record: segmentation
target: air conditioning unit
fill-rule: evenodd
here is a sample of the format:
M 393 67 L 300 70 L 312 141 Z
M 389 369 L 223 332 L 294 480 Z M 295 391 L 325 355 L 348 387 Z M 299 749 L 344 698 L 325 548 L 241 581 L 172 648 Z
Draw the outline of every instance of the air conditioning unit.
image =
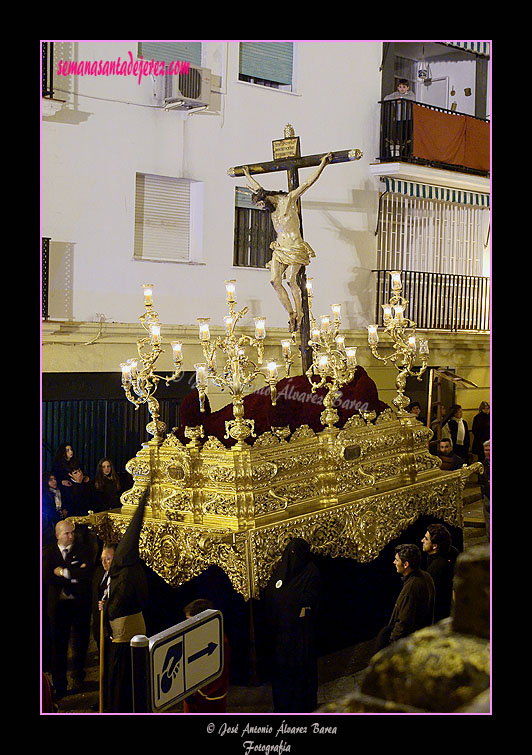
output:
M 211 99 L 211 70 L 190 64 L 188 68 L 181 72 L 154 77 L 154 98 L 158 106 L 168 109 L 175 109 L 185 111 L 196 109 L 204 109 L 209 106 Z

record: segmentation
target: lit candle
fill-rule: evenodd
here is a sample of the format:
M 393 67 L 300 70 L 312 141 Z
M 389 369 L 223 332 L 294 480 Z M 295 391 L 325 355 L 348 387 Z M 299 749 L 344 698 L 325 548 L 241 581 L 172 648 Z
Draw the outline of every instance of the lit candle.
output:
M 383 304 L 382 306 L 383 312 L 384 320 L 385 324 L 391 318 L 392 314 L 392 308 L 390 304 Z
M 122 377 L 122 384 L 126 384 L 130 382 L 131 380 L 131 367 L 130 363 L 121 363 Z
M 265 337 L 265 317 L 254 317 L 255 325 L 255 338 L 262 341 Z
M 408 338 L 408 343 L 409 347 L 412 351 L 416 351 L 417 344 L 416 341 L 416 337 L 413 335 Z
M 278 371 L 277 364 L 274 362 L 269 362 L 267 365 L 268 375 L 268 379 L 271 380 L 276 380 L 278 376 Z
M 210 338 L 209 324 L 210 318 L 197 318 L 199 325 L 199 333 L 201 341 L 208 341 Z
M 196 383 L 198 387 L 207 388 L 207 365 L 204 363 L 199 363 L 194 365 L 196 372 Z
M 313 278 L 307 278 L 306 289 L 307 287 L 307 293 L 308 295 L 312 295 L 313 290 L 312 285 Z
M 151 306 L 153 302 L 152 301 L 153 284 L 143 284 L 145 302 L 145 306 Z
M 153 344 L 156 345 L 160 344 L 161 340 L 160 331 L 160 325 L 158 324 L 152 324 L 150 327 L 151 339 Z
M 341 309 L 341 304 L 332 304 L 331 307 L 334 317 L 334 322 L 338 324 L 341 320 L 341 315 L 340 317 Z
M 377 327 L 376 325 L 369 325 L 371 326 L 367 326 L 368 332 L 368 341 L 370 345 L 375 345 L 377 344 L 379 340 L 378 336 Z
M 313 343 L 319 343 L 320 341 L 320 329 L 318 328 L 313 328 L 311 332 L 311 339 Z
M 357 367 L 357 361 L 356 357 L 357 351 L 357 347 L 346 347 L 347 365 L 349 367 Z
M 181 362 L 183 358 L 182 355 L 182 342 L 176 341 L 172 341 L 171 344 L 173 352 L 173 359 L 175 363 Z
M 137 359 L 131 359 L 127 361 L 130 366 L 131 378 L 134 379 L 137 377 L 138 367 L 138 363 Z
M 226 280 L 225 283 L 227 298 L 227 302 L 233 302 L 235 301 L 234 297 L 236 280 Z
M 337 346 L 340 351 L 344 351 L 344 340 L 345 340 L 344 336 L 339 334 L 335 338 Z
M 235 319 L 231 316 L 226 316 L 224 317 L 225 329 L 226 335 L 230 336 L 232 331 L 234 320 Z
M 321 329 L 323 333 L 327 333 L 329 332 L 330 324 L 330 316 L 328 315 L 322 315 L 320 316 L 321 324 Z
M 329 362 L 327 354 L 323 354 L 325 355 L 320 356 L 318 362 L 318 368 L 320 372 L 327 370 Z
M 291 343 L 290 339 L 285 339 L 281 341 L 282 349 L 283 356 L 286 358 L 289 358 L 291 354 Z
M 397 271 L 394 271 L 390 273 L 391 278 L 392 290 L 397 291 L 397 290 L 401 290 L 402 286 L 401 279 L 401 273 Z
M 394 313 L 394 317 L 397 322 L 402 322 L 404 318 L 403 319 L 404 309 L 404 305 L 398 304 L 393 307 Z

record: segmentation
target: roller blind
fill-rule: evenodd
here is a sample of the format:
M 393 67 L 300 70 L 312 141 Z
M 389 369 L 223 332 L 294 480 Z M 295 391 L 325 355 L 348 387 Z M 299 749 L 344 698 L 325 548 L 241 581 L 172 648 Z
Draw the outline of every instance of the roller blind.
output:
M 249 188 L 245 187 L 241 187 L 237 186 L 235 190 L 235 206 L 240 208 L 253 209 L 259 209 L 252 202 L 252 192 Z
M 240 42 L 240 74 L 288 85 L 292 84 L 293 54 L 293 42 Z
M 136 173 L 134 258 L 169 261 L 189 260 L 190 236 L 190 180 L 170 177 Z
M 138 42 L 138 54 L 143 56 L 144 60 L 150 60 L 163 61 L 167 64 L 173 61 L 187 61 L 195 65 L 201 65 L 201 54 L 202 56 L 201 42 L 188 42 L 184 41 L 166 42 L 154 41 L 156 42 Z

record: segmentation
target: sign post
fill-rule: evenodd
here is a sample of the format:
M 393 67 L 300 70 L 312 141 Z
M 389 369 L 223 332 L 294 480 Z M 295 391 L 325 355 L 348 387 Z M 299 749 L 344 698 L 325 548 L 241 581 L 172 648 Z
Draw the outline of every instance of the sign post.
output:
M 133 685 L 133 704 L 134 712 L 160 712 L 174 705 L 191 694 L 197 689 L 214 680 L 222 674 L 224 665 L 223 646 L 223 617 L 219 611 L 209 609 L 187 620 L 149 638 L 143 635 L 136 635 L 131 641 Z

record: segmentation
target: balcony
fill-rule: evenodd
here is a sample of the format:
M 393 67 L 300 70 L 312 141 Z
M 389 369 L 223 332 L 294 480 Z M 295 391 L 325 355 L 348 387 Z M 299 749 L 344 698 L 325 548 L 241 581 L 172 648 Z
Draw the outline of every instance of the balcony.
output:
M 490 332 L 490 279 L 485 277 L 413 271 L 401 271 L 401 280 L 403 284 L 402 294 L 409 302 L 406 316 L 415 322 L 418 329 L 458 331 Z M 375 322 L 380 325 L 384 325 L 382 305 L 388 302 L 391 295 L 389 270 L 374 270 L 377 276 L 376 285 L 376 297 Z
M 378 160 L 382 163 L 398 161 L 487 177 L 490 170 L 490 121 L 404 99 L 381 101 L 380 139 Z

